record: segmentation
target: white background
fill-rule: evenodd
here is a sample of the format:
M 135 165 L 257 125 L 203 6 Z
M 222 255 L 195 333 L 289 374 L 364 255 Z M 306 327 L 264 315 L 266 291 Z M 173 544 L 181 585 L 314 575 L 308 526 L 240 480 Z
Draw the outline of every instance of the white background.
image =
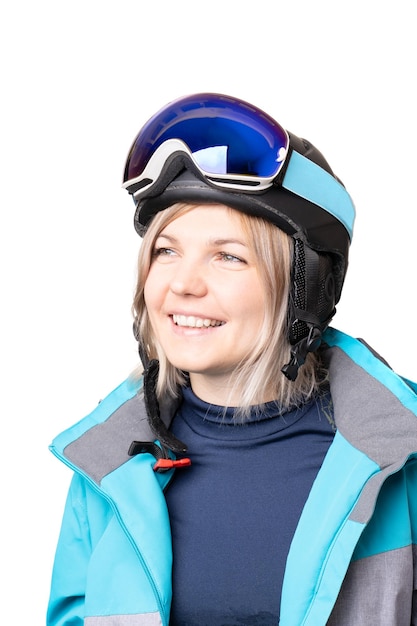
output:
M 191 1 L 17 0 L 8 3 L 0 18 L 1 74 L 1 198 L 1 453 L 2 524 L 1 528 L 2 610 L 8 625 L 43 625 L 52 561 L 70 474 L 47 450 L 52 437 L 87 413 L 137 365 L 136 346 L 132 336 L 130 310 L 139 240 L 132 227 L 133 203 L 120 186 L 125 156 L 139 128 L 155 111 L 172 99 L 201 90 L 221 92 L 244 98 L 265 109 L 291 131 L 312 141 L 323 152 L 354 198 L 358 214 L 348 276 L 334 326 L 368 340 L 402 374 L 416 380 L 415 281 L 416 145 L 416 54 L 415 19 L 412 0 L 383 1 L 301 0 L 243 2 L 232 0 Z

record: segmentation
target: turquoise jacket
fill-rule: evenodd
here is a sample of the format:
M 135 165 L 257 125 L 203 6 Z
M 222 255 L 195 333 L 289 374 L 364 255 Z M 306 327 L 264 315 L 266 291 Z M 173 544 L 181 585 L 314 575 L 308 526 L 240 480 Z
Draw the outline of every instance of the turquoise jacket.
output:
M 280 626 L 410 626 L 417 623 L 416 565 L 417 509 L 417 385 L 398 376 L 362 342 L 329 328 L 325 335 L 325 357 L 328 361 L 337 432 L 310 493 L 297 527 L 288 556 L 282 594 Z M 144 406 L 140 380 L 128 379 L 102 401 L 92 413 L 56 438 L 51 447 L 52 452 L 74 471 L 65 511 L 55 559 L 47 621 L 48 626 L 168 626 L 171 597 L 171 537 L 164 490 L 175 469 L 162 473 L 154 471 L 155 458 L 148 452 L 129 457 L 128 450 L 132 440 L 152 441 L 154 437 L 149 427 Z M 169 412 L 162 418 L 169 425 Z

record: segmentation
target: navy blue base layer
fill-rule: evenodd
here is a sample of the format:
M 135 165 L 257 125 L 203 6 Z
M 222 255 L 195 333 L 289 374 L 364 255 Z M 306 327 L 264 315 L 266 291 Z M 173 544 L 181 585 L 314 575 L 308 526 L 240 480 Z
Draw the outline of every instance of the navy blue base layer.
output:
M 234 425 L 230 409 L 224 417 L 222 408 L 206 404 L 199 400 L 188 387 L 184 392 L 184 401 L 173 423 L 173 433 L 187 444 L 192 466 L 177 471 L 166 493 L 172 527 L 174 559 L 173 580 L 173 601 L 170 626 L 182 626 L 277 625 L 284 568 L 291 540 L 310 489 L 334 435 L 330 397 L 325 395 L 301 409 L 281 414 L 274 403 L 267 404 L 261 416 L 254 414 L 247 424 Z

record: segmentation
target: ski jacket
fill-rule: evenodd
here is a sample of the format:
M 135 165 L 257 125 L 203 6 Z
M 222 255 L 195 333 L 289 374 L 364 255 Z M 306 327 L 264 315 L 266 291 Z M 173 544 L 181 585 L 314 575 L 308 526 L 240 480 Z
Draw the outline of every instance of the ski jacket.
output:
M 417 624 L 416 564 L 417 510 L 417 386 L 396 374 L 362 342 L 329 327 L 324 336 L 324 353 L 328 366 L 337 432 L 311 490 L 294 535 L 287 561 L 282 593 L 280 626 L 409 626 Z M 144 406 L 141 380 L 128 379 L 103 400 L 92 413 L 56 438 L 51 446 L 51 451 L 74 471 L 64 515 L 55 559 L 47 621 L 48 626 L 164 626 L 169 625 L 172 556 L 170 528 L 164 490 L 175 470 L 155 472 L 155 457 L 149 452 L 128 456 L 131 441 L 154 441 Z M 169 426 L 169 411 L 162 416 Z

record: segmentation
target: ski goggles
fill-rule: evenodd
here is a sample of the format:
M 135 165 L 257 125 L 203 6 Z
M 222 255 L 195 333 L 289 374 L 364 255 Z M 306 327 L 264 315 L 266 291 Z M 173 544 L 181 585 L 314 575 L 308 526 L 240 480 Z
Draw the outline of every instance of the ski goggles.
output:
M 187 159 L 210 184 L 230 191 L 247 192 L 264 191 L 276 184 L 321 207 L 341 222 L 352 236 L 355 213 L 353 202 L 345 188 L 335 177 L 307 158 L 290 148 L 290 140 L 287 131 L 265 112 L 246 102 L 226 95 L 205 93 L 192 95 L 171 102 L 154 115 L 143 127 L 135 139 L 127 157 L 122 185 L 132 195 L 136 205 L 144 198 L 160 192 L 158 183 L 164 179 L 164 174 L 172 163 Z
M 284 165 L 289 147 L 289 137 L 287 131 L 263 111 L 243 101 L 227 96 L 216 94 L 196 94 L 175 101 L 167 105 L 151 118 L 138 134 L 127 157 L 123 181 L 123 187 L 137 197 L 148 191 L 159 178 L 166 164 L 178 155 L 187 155 L 202 175 L 213 184 L 233 190 L 264 190 L 270 186 Z

